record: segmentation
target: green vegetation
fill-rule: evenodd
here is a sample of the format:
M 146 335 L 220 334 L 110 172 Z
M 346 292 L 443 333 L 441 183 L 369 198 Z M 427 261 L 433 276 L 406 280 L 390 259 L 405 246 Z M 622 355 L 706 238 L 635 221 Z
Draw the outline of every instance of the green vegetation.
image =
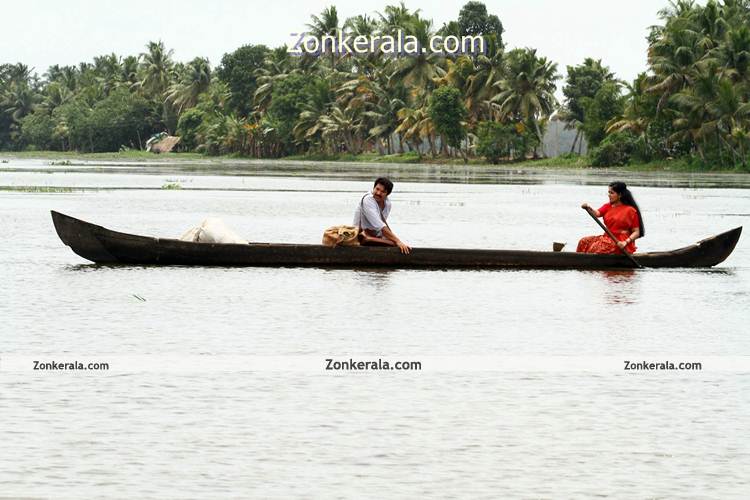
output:
M 648 70 L 626 87 L 627 94 L 620 96 L 620 83 L 613 81 L 605 67 L 599 74 L 600 86 L 592 96 L 592 88 L 587 95 L 590 101 L 583 103 L 582 123 L 574 122 L 578 128 L 592 138 L 590 155 L 593 165 L 633 165 L 654 164 L 674 158 L 682 160 L 678 163 L 697 170 L 728 169 L 738 171 L 750 171 L 750 103 L 750 3 L 743 0 L 708 1 L 703 7 L 690 0 L 678 0 L 659 13 L 664 24 L 652 27 L 649 35 Z M 575 115 L 573 102 L 569 96 L 565 104 L 569 115 Z M 601 126 L 606 134 L 595 135 Z M 589 60 L 590 71 L 595 67 Z
M 515 125 L 489 121 L 479 122 L 477 134 L 477 153 L 496 165 L 501 159 L 506 158 L 517 161 L 524 159 L 530 150 L 536 149 L 538 142 L 537 136 L 520 124 Z
M 162 188 L 160 189 L 171 190 L 178 190 L 182 189 L 182 187 L 179 183 L 173 182 L 169 182 L 171 183 L 166 183 L 160 187 Z
M 567 67 L 567 80 L 562 90 L 566 99 L 565 106 L 561 111 L 562 116 L 569 126 L 577 130 L 570 152 L 574 152 L 584 128 L 584 124 L 587 124 L 589 133 L 585 136 L 590 145 L 595 145 L 601 141 L 592 136 L 603 136 L 603 127 L 592 127 L 590 115 L 588 121 L 585 116 L 586 106 L 590 109 L 592 105 L 591 101 L 596 97 L 599 91 L 605 83 L 613 84 L 617 82 L 609 69 L 601 65 L 601 60 L 594 60 L 587 57 L 581 65 Z M 601 95 L 600 100 L 605 96 Z
M 292 57 L 285 48 L 270 49 L 261 45 L 247 45 L 225 55 L 214 71 L 206 59 L 198 57 L 187 63 L 177 63 L 162 42 L 150 42 L 139 56 L 106 55 L 76 66 L 52 66 L 40 79 L 21 64 L 0 67 L 0 149 L 16 151 L 113 152 L 125 148 L 142 150 L 147 139 L 160 131 L 182 136 L 181 149 L 212 155 L 238 154 L 242 156 L 272 158 L 303 154 L 317 156 L 370 153 L 387 155 L 409 153 L 467 157 L 471 152 L 472 134 L 479 120 L 513 122 L 523 119 L 537 131 L 544 127 L 531 121 L 547 119 L 553 108 L 549 106 L 527 112 L 525 107 L 536 89 L 526 92 L 524 78 L 512 72 L 530 70 L 541 62 L 549 72 L 533 77 L 556 78 L 555 67 L 529 49 L 515 49 L 509 60 L 518 62 L 517 68 L 504 65 L 503 27 L 498 16 L 488 13 L 484 3 L 468 2 L 453 20 L 439 29 L 418 10 L 412 11 L 403 4 L 387 6 L 373 18 L 363 14 L 343 21 L 334 6 L 312 17 L 307 29 L 314 35 L 335 35 L 344 31 L 354 36 L 402 33 L 416 37 L 424 47 L 433 34 L 483 35 L 489 47 L 485 55 L 447 57 L 440 53 L 393 59 L 377 53 L 355 58 L 326 51 L 321 57 Z M 488 102 L 501 93 L 503 99 Z M 455 89 L 443 94 L 442 87 Z
M 9 158 L 34 159 L 46 159 L 51 160 L 49 164 L 55 166 L 68 165 L 72 165 L 75 160 L 136 161 L 177 161 L 206 160 L 208 156 L 197 153 L 164 153 L 157 155 L 146 151 L 125 149 L 117 152 L 95 153 L 83 153 L 75 151 L 53 151 L 49 150 L 41 151 L 32 150 L 20 151 L 12 151 L 0 152 L 0 157 Z M 7 163 L 7 160 L 3 160 L 2 163 Z
M 465 119 L 467 112 L 462 102 L 460 89 L 447 85 L 435 89 L 430 98 L 428 107 L 429 117 L 433 122 L 435 131 L 439 134 L 444 144 L 455 149 L 459 149 L 462 141 L 466 136 L 466 131 L 462 121 Z
M 0 153 L 0 157 L 4 156 L 35 159 L 68 157 L 72 160 L 52 161 L 49 165 L 59 165 L 74 166 L 78 160 L 90 162 L 94 160 L 118 162 L 118 161 L 131 162 L 165 161 L 178 163 L 195 162 L 220 165 L 217 160 L 229 158 L 241 164 L 244 158 L 236 155 L 212 156 L 190 153 L 173 153 L 156 155 L 143 151 L 132 151 L 117 153 L 63 153 L 51 151 L 34 152 Z M 271 163 L 278 161 L 330 162 L 354 163 L 462 165 L 466 162 L 461 158 L 433 157 L 426 155 L 421 156 L 414 151 L 404 153 L 382 154 L 375 152 L 364 152 L 357 155 L 346 153 L 329 154 L 315 153 L 287 156 L 277 160 L 267 160 Z M 730 167 L 716 167 L 708 169 L 699 160 L 688 157 L 638 162 L 632 160 L 623 166 L 611 165 L 607 167 L 616 167 L 634 171 L 722 172 L 750 173 L 748 169 L 742 165 Z M 557 157 L 509 161 L 506 159 L 496 162 L 505 168 L 542 169 L 564 168 L 569 169 L 598 168 L 589 156 L 567 153 Z M 488 166 L 493 163 L 482 156 L 468 157 L 468 165 Z M 8 163 L 8 160 L 0 160 L 0 163 Z
M 485 53 L 450 56 L 425 52 L 414 57 L 391 58 L 379 53 L 355 56 L 326 51 L 318 56 L 293 56 L 285 49 L 248 44 L 224 55 L 214 70 L 206 58 L 196 57 L 187 63 L 176 62 L 162 42 L 149 42 L 142 54 L 123 57 L 111 53 L 74 66 L 51 66 L 40 78 L 22 64 L 0 64 L 0 150 L 51 158 L 77 158 L 82 153 L 106 154 L 101 159 L 165 159 L 142 151 L 149 137 L 164 132 L 181 136 L 179 158 L 196 159 L 208 155 L 338 161 L 476 163 L 530 162 L 539 166 L 622 166 L 638 168 L 750 171 L 750 2 L 746 0 L 709 0 L 704 7 L 691 0 L 677 0 L 660 12 L 661 24 L 650 28 L 647 70 L 630 84 L 620 81 L 601 60 L 586 58 L 579 66 L 569 66 L 563 88 L 564 103 L 557 103 L 554 94 L 560 77 L 556 65 L 531 48 L 505 48 L 503 22 L 480 2 L 468 1 L 453 20 L 438 28 L 419 10 L 411 10 L 403 4 L 387 6 L 373 17 L 360 15 L 343 21 L 334 5 L 311 17 L 307 29 L 313 36 L 348 34 L 352 37 L 402 33 L 413 36 L 425 47 L 431 35 L 483 35 L 486 45 Z M 577 132 L 571 152 L 582 137 L 589 144 L 589 156 L 546 159 L 542 137 L 553 114 Z

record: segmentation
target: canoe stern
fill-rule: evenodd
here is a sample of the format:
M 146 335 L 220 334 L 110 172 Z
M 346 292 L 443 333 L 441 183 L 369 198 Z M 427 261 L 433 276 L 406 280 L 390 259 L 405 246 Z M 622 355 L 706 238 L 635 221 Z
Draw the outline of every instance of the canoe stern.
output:
M 733 251 L 737 244 L 742 231 L 742 226 L 720 234 L 713 237 L 702 240 L 697 243 L 703 252 L 704 259 L 698 264 L 709 267 L 714 266 L 726 260 Z

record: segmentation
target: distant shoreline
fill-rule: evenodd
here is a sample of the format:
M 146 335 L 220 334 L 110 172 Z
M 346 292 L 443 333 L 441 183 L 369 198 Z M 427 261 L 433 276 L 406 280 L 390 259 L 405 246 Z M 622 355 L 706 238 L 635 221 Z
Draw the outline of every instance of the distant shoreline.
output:
M 196 153 L 169 153 L 155 154 L 145 151 L 130 150 L 121 152 L 90 153 L 48 151 L 10 151 L 0 152 L 0 162 L 6 162 L 11 158 L 48 160 L 54 163 L 62 164 L 67 161 L 77 160 L 86 161 L 98 160 L 109 161 L 130 161 L 157 162 L 161 161 L 218 163 L 227 161 L 255 163 L 294 162 L 401 164 L 407 164 L 417 166 L 461 166 L 466 165 L 513 169 L 541 169 L 545 170 L 574 169 L 597 171 L 667 172 L 750 174 L 750 172 L 736 168 L 721 168 L 707 169 L 694 166 L 683 158 L 671 160 L 663 160 L 613 167 L 592 167 L 587 156 L 570 156 L 509 162 L 492 163 L 480 158 L 470 158 L 466 164 L 461 158 L 430 157 L 424 154 L 421 159 L 414 153 L 383 155 L 375 153 L 328 155 L 296 155 L 279 158 L 252 158 L 236 155 L 207 155 Z

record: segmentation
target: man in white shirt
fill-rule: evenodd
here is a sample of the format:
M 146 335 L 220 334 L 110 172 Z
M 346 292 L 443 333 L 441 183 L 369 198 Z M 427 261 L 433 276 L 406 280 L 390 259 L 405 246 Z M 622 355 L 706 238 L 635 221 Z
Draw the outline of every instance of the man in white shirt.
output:
M 400 240 L 390 228 L 386 221 L 391 209 L 391 201 L 387 199 L 393 189 L 393 183 L 387 178 L 381 177 L 375 180 L 374 186 L 372 192 L 365 195 L 357 206 L 354 217 L 353 225 L 360 227 L 370 235 L 385 238 L 393 242 L 405 254 L 410 253 L 411 248 Z

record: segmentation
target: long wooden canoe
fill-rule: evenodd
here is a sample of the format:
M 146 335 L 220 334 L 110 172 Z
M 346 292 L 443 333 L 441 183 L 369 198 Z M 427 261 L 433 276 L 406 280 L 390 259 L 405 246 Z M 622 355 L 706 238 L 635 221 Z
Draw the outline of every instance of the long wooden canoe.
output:
M 494 268 L 613 269 L 632 268 L 633 264 L 624 255 L 603 255 L 568 252 L 431 248 L 413 248 L 409 255 L 402 255 L 396 247 L 340 247 L 332 248 L 320 245 L 255 243 L 245 244 L 210 244 L 136 235 L 118 232 L 53 211 L 52 218 L 60 239 L 78 255 L 95 263 L 108 264 L 116 263 L 146 265 L 331 267 L 440 268 L 466 268 L 487 269 Z M 678 267 L 710 267 L 722 262 L 730 255 L 738 241 L 743 227 L 739 227 L 673 251 L 641 253 L 633 255 L 642 266 L 655 268 Z

